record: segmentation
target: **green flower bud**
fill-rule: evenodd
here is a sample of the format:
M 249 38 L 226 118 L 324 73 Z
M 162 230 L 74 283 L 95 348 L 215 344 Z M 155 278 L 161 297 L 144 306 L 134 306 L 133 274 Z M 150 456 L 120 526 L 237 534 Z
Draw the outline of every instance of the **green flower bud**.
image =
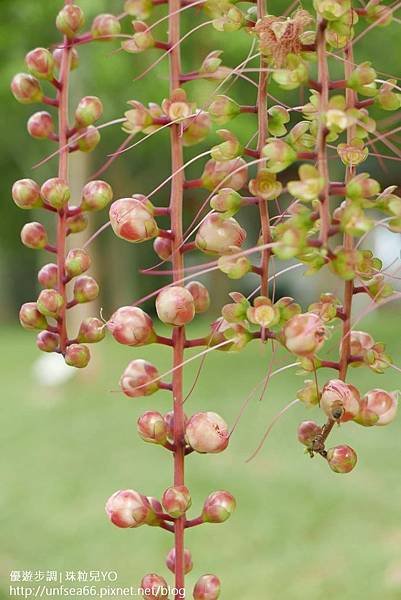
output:
M 230 98 L 224 95 L 217 95 L 209 107 L 209 114 L 212 120 L 218 125 L 222 125 L 228 122 L 240 114 L 240 105 L 236 102 Z
M 277 173 L 284 170 L 294 162 L 297 160 L 297 153 L 291 146 L 282 140 L 276 139 L 270 139 L 266 145 L 262 148 L 262 154 L 267 160 L 267 169 L 272 173 Z
M 230 188 L 223 188 L 218 191 L 218 193 L 211 198 L 210 204 L 211 208 L 218 212 L 222 213 L 228 218 L 235 215 L 241 207 L 243 202 L 242 196 L 237 192 Z
M 378 92 L 375 80 L 377 77 L 376 71 L 371 66 L 371 62 L 364 62 L 356 67 L 350 76 L 347 81 L 347 86 L 363 96 L 372 97 L 376 96 Z
M 302 164 L 298 170 L 300 181 L 290 181 L 287 185 L 288 190 L 294 197 L 306 202 L 308 202 L 317 199 L 324 186 L 324 179 L 320 175 L 318 169 L 311 165 L 307 164 Z
M 320 396 L 320 392 L 316 385 L 315 381 L 311 380 L 304 380 L 304 387 L 298 390 L 296 395 L 297 399 L 304 403 L 306 405 L 311 407 L 319 404 Z
M 240 279 L 246 274 L 252 270 L 252 265 L 250 261 L 244 256 L 234 256 L 241 252 L 241 248 L 232 246 L 233 255 L 225 255 L 220 257 L 218 261 L 218 266 L 219 270 L 226 274 L 228 278 L 233 280 Z
M 391 111 L 398 110 L 401 106 L 401 94 L 394 91 L 396 89 L 397 84 L 396 80 L 390 79 L 380 87 L 379 92 L 375 99 L 375 103 L 383 110 Z
M 278 84 L 280 88 L 287 91 L 297 89 L 301 85 L 307 81 L 309 76 L 308 69 L 301 57 L 294 54 L 288 54 L 287 59 L 287 68 L 274 70 L 272 74 L 272 79 Z
M 143 21 L 134 21 L 133 25 L 135 33 L 131 39 L 121 42 L 122 49 L 129 53 L 139 53 L 147 50 L 155 46 L 155 41 L 152 35 L 149 30 L 149 26 Z
M 213 26 L 217 31 L 224 32 L 230 32 L 237 31 L 243 27 L 245 23 L 245 18 L 242 12 L 236 6 L 228 5 L 227 9 L 223 14 L 213 21 Z
M 102 103 L 98 97 L 94 96 L 87 96 L 82 98 L 79 103 L 75 112 L 75 118 L 76 122 L 79 127 L 86 127 L 93 124 L 95 122 L 102 116 L 103 111 L 103 107 Z
M 376 195 L 380 193 L 380 184 L 375 180 L 369 177 L 369 173 L 359 173 L 348 182 L 346 186 L 346 195 L 352 200 L 358 200 L 364 198 L 369 198 Z
M 120 34 L 121 30 L 121 25 L 119 19 L 115 15 L 109 14 L 101 14 L 96 16 L 92 24 L 91 29 L 92 38 L 97 39 L 106 36 L 104 41 L 111 40 L 113 36 Z
M 33 179 L 23 179 L 15 182 L 12 188 L 12 197 L 16 205 L 20 208 L 26 210 L 39 207 L 43 204 L 40 194 L 40 187 Z
M 71 4 L 69 4 L 62 8 L 59 12 L 56 19 L 56 26 L 59 31 L 65 35 L 70 39 L 74 38 L 76 34 L 83 26 L 85 21 L 83 12 L 79 6 Z
M 76 368 L 85 368 L 88 364 L 90 360 L 90 352 L 87 346 L 80 344 L 72 344 L 67 347 L 65 355 L 65 361 L 67 365 L 72 366 Z
M 69 187 L 63 179 L 56 177 L 48 180 L 42 185 L 41 190 L 41 195 L 44 201 L 49 205 L 54 208 L 58 210 L 62 209 L 67 205 L 70 198 L 70 191 Z
M 213 159 L 217 161 L 226 161 L 231 160 L 238 157 L 242 155 L 243 151 L 243 146 L 239 142 L 235 135 L 228 130 L 222 129 L 217 131 L 218 135 L 226 141 L 216 146 L 212 147 L 210 154 Z

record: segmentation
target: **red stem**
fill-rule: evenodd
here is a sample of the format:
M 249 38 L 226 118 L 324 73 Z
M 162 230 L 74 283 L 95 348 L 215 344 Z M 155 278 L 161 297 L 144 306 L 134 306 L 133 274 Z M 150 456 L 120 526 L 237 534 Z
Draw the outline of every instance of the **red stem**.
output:
M 67 182 L 68 178 L 68 162 L 69 152 L 67 144 L 69 127 L 68 122 L 68 102 L 70 63 L 71 48 L 68 39 L 64 38 L 63 50 L 60 71 L 60 88 L 58 92 L 58 101 L 59 139 L 59 160 L 58 177 Z M 65 276 L 65 261 L 67 226 L 67 211 L 63 210 L 58 213 L 57 222 L 57 254 L 58 276 L 58 290 L 64 299 L 64 306 L 60 313 L 59 325 L 60 347 L 61 353 L 65 353 L 67 341 L 66 320 L 66 307 L 67 303 L 66 299 Z M 68 0 L 65 0 L 65 5 L 69 4 Z
M 171 167 L 173 175 L 171 182 L 170 211 L 171 217 L 171 230 L 174 236 L 172 243 L 172 249 L 173 281 L 178 283 L 182 280 L 184 273 L 184 266 L 183 255 L 180 250 L 183 240 L 182 210 L 184 181 L 183 160 L 183 150 L 181 141 L 179 124 L 172 124 L 170 130 L 171 152 Z M 174 486 L 184 485 L 184 462 L 185 456 L 183 394 L 183 371 L 182 364 L 184 360 L 185 327 L 173 327 L 173 365 L 174 371 L 172 376 L 174 423 Z M 180 37 L 180 0 L 169 0 L 169 44 L 172 49 L 169 55 L 170 94 L 179 87 L 181 70 L 180 49 L 179 41 Z M 185 586 L 184 553 L 184 537 L 185 515 L 176 520 L 174 524 L 175 550 L 175 587 L 182 590 Z
M 320 216 L 321 220 L 320 239 L 325 247 L 327 244 L 330 223 L 329 190 L 329 174 L 326 142 L 327 130 L 325 123 L 325 119 L 328 107 L 329 97 L 329 76 L 326 51 L 326 47 L 325 32 L 327 24 L 325 19 L 320 18 L 318 22 L 318 28 L 316 41 L 317 47 L 318 69 L 318 77 L 321 89 L 320 90 L 319 112 L 320 120 L 317 138 L 317 144 L 316 148 L 317 156 L 317 160 L 319 172 L 324 181 L 324 187 L 319 197 L 320 203 Z

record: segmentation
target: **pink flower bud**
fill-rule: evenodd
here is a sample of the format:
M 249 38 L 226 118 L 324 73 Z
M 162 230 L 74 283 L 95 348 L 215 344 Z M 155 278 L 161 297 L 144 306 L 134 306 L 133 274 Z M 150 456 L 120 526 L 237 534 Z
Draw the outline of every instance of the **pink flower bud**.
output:
M 119 384 L 123 392 L 130 397 L 141 397 L 150 395 L 156 392 L 160 388 L 159 373 L 155 366 L 148 362 L 142 359 L 135 359 L 128 364 L 120 379 Z
M 88 364 L 90 360 L 90 352 L 87 346 L 80 344 L 72 344 L 67 347 L 65 355 L 65 361 L 67 365 L 77 368 L 85 368 Z
M 320 401 L 320 405 L 323 410 L 329 417 L 339 421 L 344 422 L 351 420 L 359 413 L 360 407 L 360 395 L 356 387 L 346 383 L 339 379 L 331 379 L 323 388 Z
M 11 90 L 16 100 L 23 104 L 27 104 L 41 102 L 43 94 L 39 81 L 34 77 L 28 74 L 20 73 L 15 75 L 11 83 Z
M 346 445 L 340 445 L 327 450 L 327 460 L 330 467 L 334 472 L 339 473 L 347 473 L 353 470 L 357 462 L 357 457 L 356 453 L 350 446 Z
M 209 112 L 212 119 L 216 124 L 221 125 L 225 124 L 240 114 L 240 105 L 235 101 L 228 97 L 224 95 L 217 95 L 209 107 Z
M 25 60 L 27 66 L 32 75 L 40 79 L 53 79 L 54 61 L 53 56 L 50 51 L 44 48 L 39 47 L 31 51 L 26 55 Z
M 208 112 L 197 110 L 195 116 L 190 117 L 183 122 L 183 136 L 182 134 L 183 145 L 187 147 L 197 144 L 204 140 L 208 135 L 211 129 L 211 122 Z
M 33 179 L 22 179 L 14 182 L 12 189 L 12 196 L 15 203 L 20 209 L 29 209 L 38 207 L 42 205 L 42 200 L 40 194 L 40 187 Z
M 47 233 L 44 227 L 41 223 L 36 222 L 32 222 L 24 225 L 21 231 L 21 240 L 24 245 L 29 248 L 34 249 L 43 249 L 47 245 L 48 241 Z
M 27 124 L 27 128 L 28 132 L 33 138 L 40 139 L 48 139 L 54 132 L 54 123 L 51 114 L 45 111 L 41 111 L 33 114 L 29 119 Z
M 68 233 L 79 233 L 83 231 L 87 228 L 88 222 L 87 217 L 83 214 L 77 214 L 67 218 Z M 71 209 L 75 207 L 70 206 Z
M 149 30 L 147 24 L 141 21 L 133 21 L 133 25 L 135 33 L 130 39 L 123 41 L 121 45 L 122 49 L 129 53 L 139 53 L 147 50 L 155 46 L 155 40 Z
M 102 116 L 103 112 L 103 107 L 102 103 L 98 97 L 94 96 L 87 96 L 82 98 L 79 103 L 75 112 L 75 118 L 76 122 L 79 127 L 86 127 L 93 124 L 95 122 Z
M 163 577 L 158 575 L 154 573 L 151 573 L 144 576 L 142 580 L 140 589 L 143 596 L 150 600 L 167 600 L 169 591 L 168 593 L 169 588 L 167 582 Z
M 220 595 L 221 587 L 220 581 L 217 576 L 210 574 L 205 574 L 199 578 L 195 585 L 193 592 L 193 596 L 194 600 L 218 600 Z
M 147 496 L 147 498 L 149 502 L 152 509 L 153 513 L 162 513 L 163 511 L 162 505 L 161 504 L 158 500 L 158 499 L 152 496 Z
M 190 418 L 186 427 L 185 437 L 188 444 L 196 451 L 200 453 L 217 453 L 221 452 L 228 446 L 229 440 L 229 434 L 227 425 L 223 419 L 216 413 L 212 412 L 197 412 Z
M 158 226 L 147 204 L 142 201 L 146 197 L 139 195 L 132 198 L 124 198 L 116 201 L 110 206 L 109 216 L 114 233 L 119 237 L 131 242 L 142 242 L 157 236 L 158 232 Z
M 131 346 L 138 346 L 151 343 L 155 340 L 155 334 L 153 328 L 153 321 L 147 314 L 138 307 L 126 306 L 118 309 L 111 317 L 107 324 L 107 327 L 114 337 L 119 343 Z
M 75 70 L 79 65 L 79 57 L 77 49 L 73 46 L 70 50 L 70 57 L 71 55 L 70 64 L 70 69 Z M 63 48 L 56 48 L 53 52 L 53 56 L 56 67 L 60 70 L 62 55 L 63 57 Z
M 64 305 L 64 300 L 62 295 L 54 289 L 45 289 L 40 292 L 37 302 L 37 307 L 39 311 L 45 316 L 55 318 L 59 316 L 60 312 Z
M 179 286 L 173 286 L 163 289 L 158 295 L 156 301 L 156 311 L 161 321 L 167 324 L 177 326 L 182 326 L 192 321 L 195 315 L 195 309 L 194 300 L 191 294 L 186 288 Z
M 99 180 L 94 180 L 85 185 L 82 191 L 81 209 L 87 211 L 99 211 L 106 207 L 111 201 L 113 197 L 113 191 L 111 187 L 107 182 Z
M 93 38 L 100 38 L 103 36 L 109 36 L 118 35 L 121 31 L 121 27 L 120 22 L 116 16 L 111 14 L 101 14 L 96 16 L 92 24 L 91 29 L 91 33 Z
M 308 447 L 312 446 L 315 439 L 322 431 L 320 426 L 316 422 L 312 421 L 303 421 L 298 427 L 297 434 L 299 442 L 303 444 Z
M 222 162 L 218 162 L 212 159 L 206 163 L 202 177 L 202 184 L 204 188 L 210 191 L 216 190 L 220 185 L 231 188 L 236 191 L 240 190 L 246 183 L 248 178 L 247 167 L 247 163 L 241 158 L 235 158 L 233 159 Z
M 210 305 L 210 296 L 208 291 L 206 287 L 201 283 L 197 281 L 192 281 L 185 286 L 190 293 L 193 298 L 195 310 L 195 314 L 202 313 L 207 311 Z
M 164 418 L 163 416 L 166 425 L 167 431 L 167 435 L 168 439 L 172 442 L 174 441 L 174 411 L 172 410 L 165 413 Z M 184 413 L 184 427 L 186 427 L 188 421 L 188 417 Z
M 19 319 L 22 326 L 26 329 L 46 329 L 48 324 L 46 319 L 41 312 L 40 313 L 35 302 L 29 302 L 22 305 L 19 314 Z
M 84 303 L 89 302 L 94 300 L 98 297 L 99 291 L 99 287 L 96 281 L 93 277 L 83 275 L 75 280 L 73 292 L 75 301 L 79 303 Z
M 202 517 L 205 522 L 214 523 L 221 523 L 226 521 L 233 513 L 236 507 L 236 502 L 234 497 L 227 491 L 216 491 L 208 496 L 204 504 L 202 512 Z
M 105 335 L 106 325 L 99 319 L 95 317 L 86 317 L 81 323 L 77 338 L 80 343 L 96 343 L 104 339 Z
M 58 334 L 48 331 L 44 330 L 39 333 L 36 340 L 37 346 L 41 351 L 48 352 L 54 352 L 58 350 L 59 346 L 59 338 Z
M 210 206 L 215 210 L 219 212 L 225 213 L 229 216 L 233 215 L 239 210 L 242 205 L 243 201 L 242 196 L 237 192 L 231 189 L 226 187 L 219 190 L 217 194 L 212 197 L 210 201 Z
M 284 342 L 288 350 L 293 353 L 300 356 L 312 356 L 320 349 L 324 342 L 326 335 L 326 331 L 323 322 L 319 316 L 313 313 L 304 313 L 292 317 L 286 324 L 283 330 Z
M 398 396 L 397 392 L 387 392 L 381 389 L 373 389 L 364 396 L 361 402 L 361 412 L 362 416 L 366 412 L 373 413 L 377 417 L 375 425 L 382 426 L 389 424 L 395 419 L 398 406 Z M 361 422 L 360 418 L 360 414 L 355 420 L 364 425 L 367 423 Z
M 240 247 L 246 239 L 246 232 L 234 218 L 224 218 L 224 216 L 218 213 L 210 213 L 203 221 L 197 233 L 195 241 L 198 249 L 208 254 L 219 255 L 230 253 L 232 247 Z
M 42 287 L 49 288 L 56 288 L 58 281 L 58 266 L 54 263 L 48 263 L 42 267 L 38 273 L 38 281 Z
M 42 185 L 41 190 L 41 194 L 45 202 L 54 208 L 58 210 L 63 208 L 67 205 L 71 195 L 70 190 L 66 182 L 60 178 L 56 177 L 48 180 Z
M 98 144 L 101 138 L 100 133 L 96 127 L 91 125 L 85 129 L 81 129 L 75 137 L 71 141 L 73 145 L 76 142 L 78 149 L 82 152 L 88 153 L 94 150 Z
M 115 525 L 122 528 L 134 528 L 143 525 L 146 521 L 151 511 L 151 507 L 147 498 L 143 495 L 133 490 L 129 489 L 127 490 L 120 490 L 114 493 L 108 500 L 105 507 L 106 513 L 111 522 Z
M 65 263 L 65 267 L 66 275 L 70 278 L 80 275 L 89 269 L 91 264 L 91 260 L 89 255 L 87 251 L 83 249 L 76 248 L 69 251 L 66 257 Z
M 363 355 L 367 352 L 372 349 L 375 343 L 371 335 L 365 332 L 361 331 L 351 331 L 350 336 L 350 349 L 352 355 L 357 356 Z M 362 361 L 356 364 L 362 364 Z M 353 365 L 356 363 L 352 363 Z
M 167 426 L 161 414 L 156 411 L 147 411 L 137 419 L 137 429 L 140 437 L 146 442 L 163 445 L 167 439 Z
M 168 488 L 164 491 L 162 499 L 162 504 L 166 512 L 171 516 L 175 518 L 181 517 L 192 505 L 192 501 L 188 487 L 181 485 L 183 486 L 176 486 Z
M 175 573 L 176 564 L 175 555 L 176 555 L 175 548 L 172 548 L 169 552 L 166 557 L 166 565 L 171 572 Z M 193 565 L 191 553 L 188 549 L 184 549 L 184 573 L 187 574 L 193 569 Z
M 163 260 L 170 260 L 172 253 L 172 242 L 169 238 L 161 237 L 156 237 L 153 243 L 154 250 L 159 257 Z
M 71 39 L 75 37 L 75 35 L 84 24 L 84 16 L 83 12 L 79 6 L 71 4 L 69 4 L 62 8 L 59 12 L 56 19 L 56 26 L 59 31 Z

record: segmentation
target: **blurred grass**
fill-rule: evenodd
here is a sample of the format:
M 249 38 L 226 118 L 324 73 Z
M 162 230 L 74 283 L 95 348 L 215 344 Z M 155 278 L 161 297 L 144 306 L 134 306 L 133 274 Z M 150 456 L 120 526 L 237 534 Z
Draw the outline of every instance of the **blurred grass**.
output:
M 186 544 L 192 549 L 195 568 L 188 578 L 188 590 L 200 573 L 215 572 L 223 581 L 222 599 L 348 600 L 394 600 L 401 597 L 401 482 L 399 471 L 401 441 L 399 421 L 388 428 L 362 429 L 350 423 L 334 433 L 333 439 L 353 445 L 359 453 L 359 467 L 349 476 L 334 475 L 321 459 L 309 460 L 296 440 L 296 426 L 304 417 L 321 419 L 319 413 L 297 405 L 277 423 L 260 454 L 249 465 L 244 462 L 256 446 L 272 417 L 291 400 L 303 379 L 288 370 L 272 379 L 263 402 L 253 398 L 225 454 L 211 456 L 191 455 L 187 461 L 187 481 L 193 496 L 192 516 L 199 512 L 205 495 L 216 489 L 229 489 L 238 499 L 238 509 L 230 521 L 221 525 L 207 525 L 188 531 Z M 0 513 L 2 538 L 0 559 L 2 584 L 0 591 L 7 598 L 10 570 L 117 570 L 120 584 L 136 586 L 145 572 L 157 571 L 172 582 L 163 560 L 173 541 L 169 533 L 145 526 L 136 530 L 120 530 L 110 525 L 102 509 L 107 496 L 119 488 L 130 487 L 158 497 L 171 481 L 171 457 L 163 449 L 142 443 L 136 434 L 135 421 L 144 409 L 169 410 L 170 398 L 166 391 L 145 399 L 129 399 L 116 392 L 118 378 L 124 365 L 133 357 L 145 357 L 155 362 L 161 371 L 169 369 L 169 352 L 155 346 L 136 350 L 119 346 L 109 339 L 94 349 L 96 365 L 59 389 L 40 388 L 33 379 L 31 365 L 38 355 L 28 333 L 12 328 L 2 330 L 4 352 L 1 366 L 3 427 L 1 452 L 3 465 Z M 271 351 L 254 342 L 240 355 L 212 352 L 186 411 L 190 414 L 199 409 L 217 410 L 232 424 L 246 395 L 265 374 Z M 398 334 L 394 326 L 396 313 L 382 313 L 365 320 L 377 339 L 389 340 L 388 347 L 397 365 L 401 360 Z M 371 387 L 400 388 L 400 376 L 391 368 L 383 378 L 361 369 L 350 371 L 350 379 L 364 391 Z M 198 360 L 187 367 L 186 386 L 189 390 Z

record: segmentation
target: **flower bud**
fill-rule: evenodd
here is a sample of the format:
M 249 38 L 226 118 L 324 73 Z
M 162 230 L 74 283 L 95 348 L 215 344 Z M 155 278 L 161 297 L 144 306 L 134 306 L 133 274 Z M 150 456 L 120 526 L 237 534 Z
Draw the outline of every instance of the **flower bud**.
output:
M 128 15 L 133 16 L 138 19 L 143 20 L 147 19 L 151 14 L 153 9 L 153 5 L 152 0 L 125 0 L 124 6 L 124 10 Z
M 362 399 L 361 404 L 361 410 L 359 415 L 354 420 L 363 425 L 367 425 L 374 424 L 380 426 L 386 425 L 392 422 L 396 416 L 398 405 L 398 396 L 397 392 L 387 392 L 381 389 L 373 389 L 366 394 Z M 366 422 L 366 417 L 369 413 L 375 415 L 376 419 L 374 423 Z
M 111 205 L 109 213 L 110 221 L 114 232 L 117 236 L 130 242 L 142 242 L 157 236 L 158 234 L 158 227 L 151 211 L 143 201 L 147 197 L 140 195 L 130 198 L 124 198 L 116 201 Z
M 19 319 L 22 326 L 26 329 L 46 329 L 48 324 L 46 319 L 41 312 L 40 313 L 35 302 L 29 302 L 23 304 L 20 309 L 19 315 Z
M 148 25 L 144 22 L 140 21 L 134 21 L 133 24 L 134 30 L 135 32 L 132 38 L 123 41 L 121 45 L 122 49 L 129 53 L 139 53 L 147 50 L 155 46 L 155 40 L 152 34 L 150 33 Z
M 272 200 L 277 198 L 282 193 L 282 184 L 277 179 L 275 174 L 270 172 L 266 169 L 261 169 L 258 173 L 255 179 L 251 179 L 249 183 L 249 191 L 254 196 L 266 200 Z
M 40 292 L 37 302 L 37 308 L 44 316 L 56 318 L 59 316 L 60 312 L 64 305 L 64 300 L 62 295 L 54 289 L 45 289 Z
M 369 177 L 368 173 L 360 173 L 354 177 L 347 183 L 346 188 L 346 195 L 352 200 L 357 200 L 361 198 L 369 198 L 376 195 L 380 193 L 380 184 L 375 180 Z
M 170 260 L 172 253 L 172 240 L 168 238 L 162 237 L 156 237 L 153 243 L 154 250 L 159 257 L 163 260 Z
M 206 312 L 209 308 L 210 304 L 210 296 L 207 288 L 201 283 L 197 281 L 193 281 L 189 283 L 184 287 L 190 292 L 194 302 L 195 313 L 197 314 Z
M 374 340 L 371 335 L 365 332 L 352 330 L 350 333 L 350 349 L 351 355 L 356 356 L 363 355 L 370 350 L 371 350 L 374 345 Z
M 171 516 L 175 518 L 179 518 L 191 507 L 192 503 L 190 493 L 187 487 L 183 485 L 167 488 L 164 492 L 162 498 L 162 504 L 166 512 Z
M 228 446 L 229 440 L 229 434 L 227 425 L 223 419 L 216 413 L 208 411 L 209 412 L 200 412 L 196 413 L 190 418 L 186 427 L 185 437 L 188 444 L 196 451 L 200 453 L 217 453 L 221 452 Z
M 321 427 L 314 421 L 310 420 L 311 421 L 304 421 L 298 426 L 297 435 L 299 442 L 308 447 L 309 449 L 313 444 L 316 438 L 322 431 Z
M 214 523 L 221 523 L 226 521 L 233 513 L 236 507 L 236 502 L 233 496 L 228 491 L 216 491 L 208 496 L 204 504 L 202 512 L 202 517 L 205 522 Z
M 211 120 L 209 115 L 207 112 L 200 110 L 196 110 L 195 116 L 191 116 L 183 122 L 183 128 L 182 141 L 184 146 L 189 147 L 199 143 L 205 139 L 211 130 Z
M 146 521 L 151 511 L 151 507 L 147 498 L 143 495 L 133 490 L 129 489 L 127 490 L 120 490 L 114 493 L 108 500 L 105 507 L 106 513 L 110 521 L 115 525 L 122 528 L 134 528 L 143 525 Z
M 87 127 L 95 122 L 102 116 L 103 112 L 103 105 L 99 98 L 95 96 L 86 96 L 80 100 L 75 112 L 75 117 L 76 123 L 78 127 Z
M 81 213 L 68 217 L 66 222 L 67 224 L 67 229 L 68 233 L 79 233 L 85 230 L 88 226 L 88 222 L 87 218 L 84 214 Z M 72 205 L 70 208 L 74 208 Z
M 74 38 L 77 32 L 81 29 L 84 24 L 84 16 L 83 12 L 79 6 L 71 4 L 67 4 L 64 8 L 61 9 L 56 18 L 56 26 L 59 31 L 65 35 L 70 39 Z
M 230 188 L 223 188 L 218 191 L 218 193 L 211 198 L 210 205 L 214 210 L 218 212 L 225 213 L 225 217 L 230 217 L 237 213 L 242 205 L 243 200 L 240 194 Z
M 377 91 L 375 79 L 376 79 L 377 75 L 370 62 L 365 62 L 355 68 L 347 81 L 347 87 L 352 89 L 360 94 L 364 96 L 373 96 L 377 95 Z
M 147 411 L 137 419 L 137 430 L 141 438 L 146 442 L 164 445 L 167 439 L 167 427 L 162 415 L 156 411 Z
M 40 332 L 37 336 L 36 342 L 37 346 L 41 351 L 48 352 L 54 352 L 58 350 L 59 346 L 59 338 L 58 334 L 45 330 Z
M 11 83 L 11 90 L 16 100 L 23 104 L 28 104 L 42 101 L 43 93 L 39 81 L 34 77 L 28 74 L 20 73 L 15 75 Z
M 87 251 L 84 249 L 75 248 L 77 249 L 71 249 L 68 253 L 65 260 L 65 267 L 66 275 L 70 278 L 80 275 L 89 269 L 91 264 L 91 260 L 89 255 Z
M 77 338 L 80 343 L 96 343 L 104 339 L 106 330 L 106 325 L 99 319 L 95 317 L 86 317 L 81 323 Z
M 87 346 L 80 344 L 72 344 L 67 347 L 65 355 L 65 363 L 70 366 L 77 368 L 85 368 L 88 364 L 90 360 L 90 352 Z
M 163 511 L 162 505 L 161 504 L 158 499 L 152 496 L 147 496 L 147 498 L 149 502 L 152 509 L 153 513 L 162 513 Z
M 228 254 L 220 257 L 218 260 L 218 268 L 224 273 L 231 279 L 239 279 L 252 270 L 252 265 L 248 258 L 240 255 L 242 249 L 234 246 L 231 248 L 233 255 Z
M 167 600 L 169 591 L 168 593 L 169 588 L 166 580 L 162 577 L 154 573 L 152 573 L 144 576 L 142 580 L 140 589 L 142 595 L 150 600 Z
M 53 79 L 54 60 L 53 56 L 50 51 L 44 48 L 39 47 L 31 51 L 26 55 L 25 60 L 27 66 L 32 75 L 40 79 Z
M 166 557 L 166 565 L 171 572 L 175 573 L 176 563 L 175 556 L 176 552 L 174 547 L 169 552 Z M 188 549 L 184 549 L 184 573 L 187 574 L 193 569 L 193 565 L 191 553 Z
M 165 323 L 174 326 L 182 326 L 192 321 L 195 315 L 195 307 L 194 300 L 191 294 L 186 288 L 179 286 L 172 286 L 164 289 L 159 293 L 156 299 L 156 310 L 160 320 Z
M 113 191 L 111 187 L 107 182 L 100 180 L 94 180 L 85 185 L 82 191 L 81 209 L 85 211 L 99 211 L 106 207 L 111 201 L 113 197 Z
M 198 579 L 194 587 L 193 594 L 194 600 L 218 600 L 220 593 L 221 588 L 220 581 L 215 575 L 209 574 L 205 574 Z
M 321 407 L 328 417 L 343 422 L 351 420 L 359 413 L 360 407 L 360 395 L 356 387 L 346 383 L 339 379 L 331 379 L 323 388 L 320 400 Z
M 58 281 L 58 269 L 57 264 L 53 263 L 48 263 L 42 267 L 38 273 L 38 281 L 42 287 L 49 288 L 56 288 Z
M 297 152 L 288 144 L 282 140 L 278 139 L 274 139 L 268 142 L 262 149 L 262 154 L 268 161 L 267 165 L 268 169 L 271 173 L 277 173 L 284 170 L 294 162 L 297 160 Z
M 58 210 L 62 209 L 67 205 L 71 195 L 70 190 L 66 182 L 60 178 L 56 177 L 48 180 L 43 184 L 41 190 L 41 194 L 45 202 L 54 208 Z
M 17 206 L 22 209 L 27 209 L 36 208 L 42 205 L 42 200 L 40 194 L 40 187 L 33 179 L 22 179 L 14 182 L 12 189 L 12 198 Z
M 142 397 L 150 395 L 156 392 L 160 386 L 159 373 L 154 365 L 142 359 L 135 359 L 128 364 L 120 379 L 119 384 L 124 394 L 130 397 Z
M 225 32 L 232 32 L 241 29 L 245 23 L 245 18 L 243 14 L 239 8 L 229 3 L 225 4 L 222 13 L 218 18 L 214 19 L 212 24 L 214 28 L 218 31 Z
M 297 303 L 295 301 L 292 297 L 281 297 L 274 305 L 279 309 L 280 313 L 280 322 L 284 323 L 294 316 L 299 315 L 302 311 L 301 306 Z
M 288 350 L 293 353 L 300 356 L 312 356 L 320 349 L 324 342 L 326 335 L 326 330 L 322 321 L 319 316 L 313 313 L 304 313 L 292 317 L 286 324 L 283 330 L 284 342 Z
M 153 328 L 153 321 L 147 314 L 138 307 L 127 306 L 120 308 L 112 315 L 107 324 L 107 327 L 114 337 L 119 343 L 131 346 L 138 346 L 151 343 L 155 340 L 155 334 Z
M 77 49 L 73 46 L 70 50 L 70 69 L 75 70 L 79 65 L 79 57 Z M 61 66 L 61 62 L 63 54 L 63 48 L 56 48 L 53 52 L 53 57 L 56 66 L 59 70 Z
M 350 446 L 346 445 L 341 445 L 331 448 L 327 451 L 327 460 L 330 467 L 334 472 L 339 473 L 347 473 L 353 470 L 357 462 L 357 456 L 355 451 Z
M 27 124 L 27 128 L 28 132 L 33 138 L 40 139 L 47 139 L 54 134 L 54 123 L 51 114 L 45 111 L 41 111 L 33 114 L 29 119 Z
M 375 103 L 383 110 L 391 111 L 398 110 L 401 105 L 401 95 L 395 91 L 398 90 L 397 81 L 393 79 L 387 81 L 380 87 L 379 92 L 375 99 Z
M 93 277 L 83 275 L 79 277 L 75 280 L 73 292 L 75 301 L 79 303 L 84 303 L 89 302 L 94 300 L 98 297 L 99 291 L 99 287 L 96 281 Z
M 247 163 L 241 158 L 234 158 L 234 159 L 221 162 L 217 162 L 213 159 L 209 160 L 206 164 L 201 178 L 203 187 L 210 191 L 214 191 L 221 185 L 232 188 L 237 191 L 241 189 L 246 184 L 248 175 L 247 170 Z
M 224 95 L 217 95 L 209 107 L 209 112 L 210 116 L 215 123 L 219 125 L 222 125 L 228 122 L 240 114 L 240 105 L 236 102 L 230 98 Z
M 208 254 L 218 255 L 229 254 L 232 247 L 241 247 L 246 238 L 246 232 L 234 218 L 226 218 L 218 213 L 210 213 L 203 221 L 200 226 L 196 235 L 195 242 L 198 249 Z
M 218 135 L 225 140 L 221 143 L 217 145 L 212 147 L 210 153 L 212 158 L 216 161 L 226 161 L 231 160 L 237 157 L 242 155 L 243 151 L 243 146 L 239 142 L 236 136 L 230 131 L 225 129 L 217 130 Z
M 121 27 L 119 19 L 115 15 L 111 14 L 101 14 L 96 16 L 92 23 L 91 30 L 92 37 L 96 39 L 101 37 L 106 36 L 106 40 L 108 39 L 112 39 L 112 36 L 118 35 L 121 31 Z
M 21 231 L 21 240 L 24 245 L 29 248 L 34 249 L 43 249 L 47 245 L 48 241 L 47 233 L 44 227 L 41 223 L 36 222 L 32 222 L 24 225 Z
M 71 141 L 72 143 L 76 143 L 79 150 L 83 152 L 88 153 L 94 150 L 98 144 L 101 138 L 100 133 L 96 127 L 91 125 L 84 129 L 80 129 L 78 133 Z

